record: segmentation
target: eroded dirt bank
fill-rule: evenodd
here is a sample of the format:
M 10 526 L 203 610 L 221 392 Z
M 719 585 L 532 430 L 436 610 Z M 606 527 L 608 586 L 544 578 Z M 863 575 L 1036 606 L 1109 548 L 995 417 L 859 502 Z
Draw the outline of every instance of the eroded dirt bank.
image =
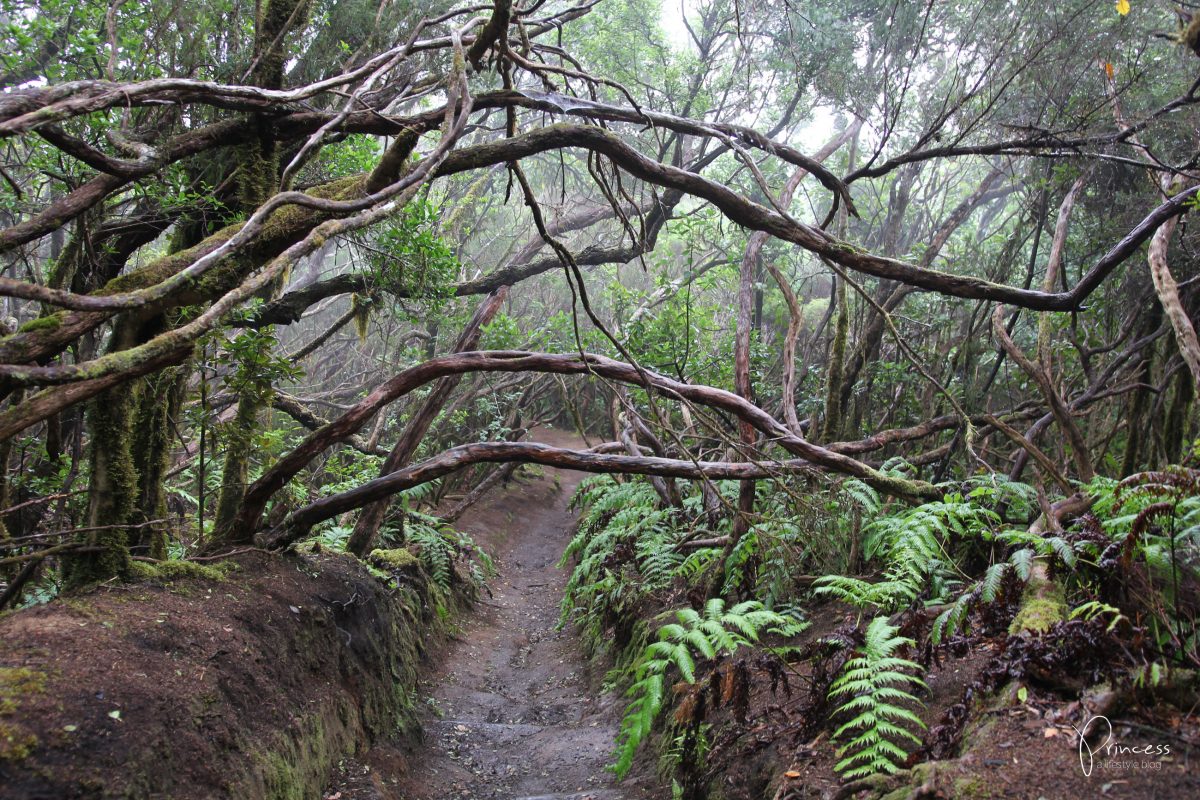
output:
M 424 743 L 412 748 L 376 747 L 361 761 L 348 762 L 325 796 L 345 800 L 433 800 L 443 798 L 527 800 L 628 800 L 660 796 L 650 775 L 617 783 L 607 770 L 623 706 L 620 698 L 600 693 L 572 630 L 558 630 L 559 604 L 569 572 L 555 566 L 573 532 L 574 514 L 566 508 L 583 473 L 547 469 L 544 476 L 496 490 L 461 520 L 459 526 L 496 555 L 500 574 L 491 583 L 493 596 L 478 604 L 420 686 Z M 554 431 L 539 431 L 538 440 L 569 447 L 580 444 L 572 435 Z
M 392 590 L 349 557 L 325 555 L 273 556 L 247 553 L 227 579 L 192 577 L 107 587 L 0 619 L 0 797 L 10 800 L 65 798 L 318 798 L 331 767 L 366 742 L 397 734 L 412 722 L 411 706 L 422 639 L 432 623 L 421 573 L 398 574 L 399 590 Z

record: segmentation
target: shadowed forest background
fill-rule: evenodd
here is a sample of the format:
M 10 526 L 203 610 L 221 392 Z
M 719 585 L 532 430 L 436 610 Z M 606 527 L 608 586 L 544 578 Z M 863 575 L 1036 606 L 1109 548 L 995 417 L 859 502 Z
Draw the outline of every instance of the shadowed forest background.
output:
M 115 0 L 110 3 L 0 0 L 0 611 L 0 778 L 17 796 L 104 796 L 421 797 L 328 782 L 343 753 L 385 773 L 379 742 L 410 741 L 419 719 L 418 676 L 452 669 L 456 656 L 431 656 L 509 575 L 555 605 L 595 697 L 614 697 L 610 797 L 1084 797 L 1194 797 L 1200 655 L 1199 262 L 1191 222 L 1200 191 L 1200 13 L 1191 3 L 790 0 L 408 2 L 404 0 Z M 164 758 L 117 742 L 154 741 L 154 716 L 167 707 L 177 645 L 225 630 L 245 646 L 211 655 L 222 689 L 206 701 L 228 742 L 193 715 L 197 736 L 176 758 L 208 766 L 187 778 L 117 766 Z M 71 718 L 108 656 L 146 701 L 146 723 L 96 708 L 92 729 Z M 1112 742 L 1158 746 L 1159 766 L 1094 777 L 1080 759 Z M 568 500 L 579 518 L 554 551 L 567 577 L 538 584 L 523 564 L 566 524 Z M 192 619 L 140 656 L 158 617 Z M 230 711 L 253 696 L 267 709 L 256 722 Z M 325 710 L 297 718 L 301 695 Z M 225 769 L 231 747 L 255 758 Z

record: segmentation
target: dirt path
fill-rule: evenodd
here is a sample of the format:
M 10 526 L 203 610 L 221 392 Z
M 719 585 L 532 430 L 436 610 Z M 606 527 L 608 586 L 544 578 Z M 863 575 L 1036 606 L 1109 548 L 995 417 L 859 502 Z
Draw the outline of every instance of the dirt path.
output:
M 420 689 L 425 743 L 413 752 L 377 749 L 358 762 L 346 762 L 342 778 L 325 796 L 339 800 L 433 800 L 437 798 L 540 800 L 632 800 L 653 796 L 636 778 L 617 785 L 607 769 L 622 709 L 620 698 L 599 695 L 573 631 L 557 630 L 559 603 L 569 573 L 555 566 L 573 532 L 574 515 L 566 508 L 583 472 L 546 470 L 545 477 L 522 481 L 494 491 L 461 519 L 458 525 L 496 556 L 500 574 L 491 583 L 492 595 L 464 620 L 461 632 L 439 656 Z M 545 430 L 538 440 L 561 445 L 579 445 L 572 436 Z

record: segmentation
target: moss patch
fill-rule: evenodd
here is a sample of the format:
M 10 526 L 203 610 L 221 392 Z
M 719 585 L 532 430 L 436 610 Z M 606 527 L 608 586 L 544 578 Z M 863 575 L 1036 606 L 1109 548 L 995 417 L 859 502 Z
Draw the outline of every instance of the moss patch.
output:
M 154 563 L 141 561 L 131 561 L 129 568 L 130 578 L 134 580 L 165 582 L 181 579 L 200 579 L 214 581 L 224 581 L 229 573 L 238 567 L 232 562 L 220 562 L 210 565 L 180 560 L 169 560 Z
M 255 782 L 260 784 L 262 796 L 271 800 L 305 800 L 310 797 L 319 796 L 327 777 L 328 769 L 345 753 L 353 751 L 355 744 L 352 727 L 347 725 L 347 721 L 357 716 L 356 710 L 346 703 L 328 702 L 321 711 L 305 715 L 296 721 L 295 730 L 278 738 L 273 749 L 258 753 L 254 757 Z
M 62 323 L 62 316 L 58 313 L 37 318 L 29 321 L 20 326 L 18 332 L 27 333 L 43 330 L 53 330 L 58 328 Z
M 20 708 L 24 699 L 32 695 L 39 695 L 45 692 L 46 677 L 44 673 L 23 667 L 2 667 L 0 671 L 0 717 L 9 717 L 16 713 Z M 38 742 L 38 737 L 18 722 L 11 722 L 6 719 L 0 719 L 0 761 L 19 761 L 28 757 Z
M 410 551 L 404 548 L 396 549 L 374 549 L 369 556 L 369 560 L 377 566 L 394 571 L 399 571 L 416 568 L 420 563 L 418 558 Z
M 992 797 L 992 793 L 990 789 L 982 778 L 978 776 L 959 777 L 954 783 L 954 797 L 969 799 L 972 798 L 988 798 Z
M 1017 635 L 1025 632 L 1038 633 L 1046 633 L 1055 623 L 1065 620 L 1069 610 L 1061 586 L 1044 577 L 1034 576 L 1027 585 L 1022 598 L 1021 607 L 1011 623 L 1009 630 L 1010 635 Z
M 38 742 L 36 735 L 30 733 L 19 725 L 13 724 L 0 720 L 0 761 L 21 761 L 29 756 Z
M 9 715 L 16 711 L 22 698 L 32 694 L 41 694 L 45 691 L 46 677 L 44 673 L 23 667 L 0 667 L 0 715 Z
M 990 716 L 984 716 L 968 723 L 963 733 L 959 750 L 963 753 L 968 753 L 980 747 L 990 741 L 996 728 L 996 720 Z M 999 709 L 1008 707 L 1009 703 L 1001 701 L 993 704 L 990 708 Z

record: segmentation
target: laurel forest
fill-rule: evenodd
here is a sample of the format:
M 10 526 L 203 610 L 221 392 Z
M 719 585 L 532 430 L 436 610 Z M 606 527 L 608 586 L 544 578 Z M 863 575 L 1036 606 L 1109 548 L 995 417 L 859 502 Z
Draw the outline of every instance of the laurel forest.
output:
M 0 795 L 6 797 L 501 798 L 1196 798 L 1200 692 L 1200 240 L 1190 224 L 1200 201 L 1200 7 L 1193 3 L 870 0 L 434 0 L 0 0 Z

